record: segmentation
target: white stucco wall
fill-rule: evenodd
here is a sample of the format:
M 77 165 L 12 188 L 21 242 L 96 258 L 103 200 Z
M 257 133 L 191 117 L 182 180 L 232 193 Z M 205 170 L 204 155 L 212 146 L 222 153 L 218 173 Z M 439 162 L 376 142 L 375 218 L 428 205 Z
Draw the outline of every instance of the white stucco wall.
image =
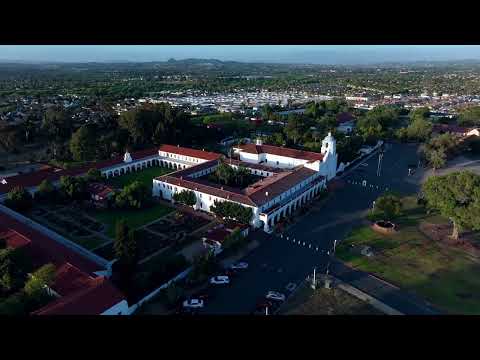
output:
M 128 304 L 126 300 L 122 300 L 122 301 L 116 304 L 102 313 L 100 314 L 103 315 L 129 315 L 129 308 Z

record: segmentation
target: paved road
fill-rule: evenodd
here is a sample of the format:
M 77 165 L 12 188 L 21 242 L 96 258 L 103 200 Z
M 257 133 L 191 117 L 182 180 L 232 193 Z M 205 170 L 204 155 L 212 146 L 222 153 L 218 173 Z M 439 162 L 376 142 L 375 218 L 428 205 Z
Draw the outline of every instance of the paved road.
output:
M 379 195 L 388 189 L 405 194 L 417 192 L 421 172 L 408 177 L 408 165 L 417 163 L 416 147 L 411 145 L 392 144 L 387 150 L 383 158 L 382 177 L 376 177 L 378 156 L 374 156 L 367 161 L 368 166 L 360 166 L 350 173 L 346 173 L 340 181 L 344 184 L 337 188 L 321 209 L 314 209 L 292 225 L 282 237 L 266 234 L 262 231 L 255 232 L 253 236 L 262 243 L 253 253 L 242 259 L 250 264 L 249 269 L 237 276 L 228 287 L 212 289 L 212 298 L 207 303 L 203 312 L 210 314 L 242 314 L 249 313 L 254 309 L 256 302 L 270 290 L 274 290 L 289 293 L 285 288 L 288 283 L 299 283 L 316 267 L 318 271 L 325 271 L 330 258 L 326 253 L 332 249 L 334 239 L 343 239 L 352 228 L 359 225 L 364 214 Z M 362 287 L 381 300 L 387 300 L 394 307 L 401 307 L 400 311 L 413 314 L 434 312 L 426 304 L 405 299 L 406 295 L 397 289 L 389 287 L 363 273 L 349 271 L 337 264 L 330 268 L 338 278 L 354 281 L 356 286 Z M 362 181 L 367 180 L 367 186 L 363 186 Z

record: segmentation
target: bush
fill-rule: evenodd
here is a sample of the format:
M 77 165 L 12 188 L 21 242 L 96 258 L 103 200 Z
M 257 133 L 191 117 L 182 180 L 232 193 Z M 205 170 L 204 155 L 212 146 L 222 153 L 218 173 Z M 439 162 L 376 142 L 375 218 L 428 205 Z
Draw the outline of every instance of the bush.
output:
M 197 200 L 194 192 L 189 190 L 185 190 L 185 191 L 178 192 L 173 195 L 173 199 L 177 202 L 181 203 L 188 206 L 193 206 L 195 205 Z
M 21 212 L 26 212 L 32 208 L 33 204 L 33 198 L 31 194 L 26 190 L 22 187 L 15 187 L 7 194 L 7 198 L 5 201 L 5 205 L 10 208 L 16 211 Z
M 237 221 L 243 224 L 249 224 L 253 215 L 253 212 L 251 208 L 242 206 L 242 205 L 228 201 L 217 201 L 215 200 L 211 210 L 216 216 L 227 219 Z
M 50 180 L 46 179 L 41 182 L 36 193 L 35 194 L 35 200 L 41 201 L 42 202 L 54 202 L 56 198 L 56 190 L 54 186 Z
M 19 292 L 8 297 L 2 301 L 0 301 L 0 315 L 26 315 L 26 299 L 23 293 Z
M 151 193 L 149 189 L 146 185 L 139 181 L 134 181 L 134 182 L 124 187 L 121 192 L 115 195 L 115 206 L 121 209 L 130 208 L 140 209 L 148 204 L 151 199 Z
M 388 193 L 382 196 L 381 196 L 375 201 L 375 205 L 373 210 L 371 214 L 371 218 L 375 218 L 377 221 L 379 217 L 386 220 L 391 220 L 399 216 L 401 213 L 402 204 L 400 198 L 393 194 Z

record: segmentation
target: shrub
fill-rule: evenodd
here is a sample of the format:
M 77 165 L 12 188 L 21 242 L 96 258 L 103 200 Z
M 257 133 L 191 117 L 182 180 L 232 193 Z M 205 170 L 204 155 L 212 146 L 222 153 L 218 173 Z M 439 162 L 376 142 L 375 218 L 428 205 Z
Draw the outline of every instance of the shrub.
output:
M 177 202 L 181 203 L 188 206 L 194 206 L 196 203 L 196 197 L 194 192 L 189 190 L 185 190 L 185 191 L 178 192 L 173 195 L 173 199 Z
M 15 187 L 7 194 L 7 198 L 5 201 L 5 205 L 10 208 L 16 211 L 21 212 L 25 212 L 31 209 L 33 205 L 33 199 L 31 193 L 26 190 L 22 187 Z

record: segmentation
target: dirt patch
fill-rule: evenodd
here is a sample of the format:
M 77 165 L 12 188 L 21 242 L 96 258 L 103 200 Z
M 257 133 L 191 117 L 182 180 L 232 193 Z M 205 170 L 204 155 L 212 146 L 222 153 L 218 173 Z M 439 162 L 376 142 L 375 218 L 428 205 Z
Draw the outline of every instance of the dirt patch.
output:
M 452 232 L 452 226 L 448 224 L 433 224 L 426 222 L 422 222 L 419 226 L 420 232 L 430 239 L 436 242 L 461 250 L 474 257 L 480 259 L 480 248 L 475 242 L 472 234 L 468 233 L 462 234 L 461 239 L 455 240 L 450 236 Z

